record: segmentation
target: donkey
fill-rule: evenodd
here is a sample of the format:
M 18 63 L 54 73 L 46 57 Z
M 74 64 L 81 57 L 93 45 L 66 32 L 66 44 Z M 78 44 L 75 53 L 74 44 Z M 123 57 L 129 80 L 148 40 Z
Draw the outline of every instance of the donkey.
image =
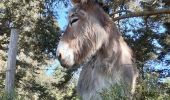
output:
M 136 80 L 138 73 L 136 69 L 133 65 L 132 58 L 132 52 L 131 50 L 123 39 L 121 35 L 116 26 L 110 17 L 104 11 L 101 6 L 97 4 L 94 0 L 84 0 L 77 2 L 73 2 L 79 0 L 74 0 L 72 2 L 77 3 L 73 6 L 75 6 L 69 13 L 68 20 L 69 18 L 69 23 L 62 37 L 59 42 L 57 49 L 57 55 L 62 65 L 68 68 L 72 68 L 73 66 L 83 64 L 82 70 L 78 81 L 77 90 L 78 93 L 83 100 L 102 100 L 100 93 L 103 89 L 108 89 L 115 84 L 119 84 L 123 83 L 130 87 L 130 91 L 133 95 L 135 88 Z

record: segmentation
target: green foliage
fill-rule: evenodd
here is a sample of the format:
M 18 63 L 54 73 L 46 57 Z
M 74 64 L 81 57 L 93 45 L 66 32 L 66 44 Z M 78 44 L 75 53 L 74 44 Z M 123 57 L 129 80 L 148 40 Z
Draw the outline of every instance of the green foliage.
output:
M 5 92 L 1 92 L 0 95 L 0 100 L 21 100 L 25 99 L 21 96 L 19 97 L 17 93 L 15 92 L 17 91 L 14 91 L 10 94 L 12 95 L 10 95 Z
M 127 85 L 120 84 L 116 84 L 112 86 L 111 85 L 111 89 L 109 88 L 110 89 L 105 89 L 100 93 L 102 97 L 103 100 L 126 100 L 131 99 L 126 95 L 131 93 L 127 91 Z
M 4 91 L 5 85 L 6 62 L 7 60 L 7 53 L 10 34 L 10 22 L 13 22 L 15 28 L 16 26 L 20 31 L 19 35 L 18 48 L 17 62 L 15 80 L 15 89 L 17 98 L 32 99 L 40 98 L 54 100 L 55 95 L 54 97 L 51 92 L 48 85 L 42 84 L 41 85 L 42 82 L 38 79 L 42 74 L 36 73 L 39 72 L 35 69 L 40 68 L 44 68 L 49 61 L 48 58 L 53 58 L 55 55 L 55 50 L 57 41 L 59 37 L 59 28 L 54 15 L 53 14 L 53 13 L 49 7 L 50 7 L 51 0 L 41 0 L 37 1 L 31 0 L 21 0 L 19 3 L 18 0 L 4 0 L 0 2 L 0 36 L 0 88 L 1 86 L 0 91 Z M 3 94 L 0 97 L 4 97 Z M 39 77 L 37 78 L 34 77 Z
M 170 98 L 169 89 L 170 91 L 170 85 L 163 83 L 158 83 L 158 79 L 157 76 L 159 76 L 155 73 L 146 73 L 145 79 L 143 79 L 139 80 L 137 85 L 135 93 L 134 92 L 133 97 L 131 96 L 133 99 L 134 100 L 169 100 Z M 125 94 L 124 88 L 125 90 L 126 88 L 126 86 L 121 84 L 115 84 L 115 85 L 111 87 L 112 88 L 108 90 L 108 89 L 103 90 L 101 93 L 103 100 L 129 100 L 129 97 L 123 94 Z
M 3 100 L 9 100 L 7 99 L 11 100 L 9 99 L 15 99 L 16 97 L 16 96 L 15 92 L 11 93 L 10 97 L 6 92 L 1 92 L 0 95 L 0 99 Z M 4 89 L 4 91 L 5 91 L 5 90 Z
M 148 100 L 168 100 L 170 99 L 170 95 L 168 91 L 169 91 L 170 88 L 169 87 L 166 83 L 158 83 L 159 79 L 158 78 L 157 79 L 158 75 L 157 73 L 146 73 L 145 79 L 139 81 L 138 85 L 137 86 L 136 91 L 134 96 L 135 100 L 141 99 Z

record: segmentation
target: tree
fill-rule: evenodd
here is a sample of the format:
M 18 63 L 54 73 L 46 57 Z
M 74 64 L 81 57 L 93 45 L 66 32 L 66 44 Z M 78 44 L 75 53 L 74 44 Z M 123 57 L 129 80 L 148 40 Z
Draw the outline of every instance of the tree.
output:
M 16 66 L 15 89 L 17 97 L 21 99 L 22 98 L 26 99 L 30 98 L 34 99 L 35 98 L 43 95 L 47 97 L 48 98 L 52 98 L 54 97 L 50 95 L 50 92 L 46 94 L 46 91 L 50 91 L 48 89 L 45 85 L 41 85 L 34 77 L 39 77 L 39 73 L 38 75 L 37 71 L 39 67 L 45 68 L 43 67 L 49 62 L 48 59 L 54 57 L 57 39 L 59 38 L 59 28 L 54 15 L 50 8 L 50 4 L 52 3 L 52 0 L 38 0 L 40 1 L 25 0 L 18 2 L 18 0 L 12 0 L 14 1 L 7 0 L 3 0 L 0 4 L 2 7 L 0 14 L 1 14 L 0 19 L 1 26 L 0 29 L 0 59 L 1 62 L 0 67 L 2 68 L 1 73 L 2 77 L 0 77 L 1 83 L 0 96 L 0 99 L 4 94 L 4 79 L 5 74 L 6 68 L 5 62 L 7 61 L 7 48 L 6 48 L 9 42 L 10 32 L 9 22 L 13 22 L 13 23 L 20 31 L 18 43 L 17 61 Z M 36 94 L 39 90 L 42 95 L 36 95 Z M 36 85 L 36 88 L 32 87 Z M 35 91 L 37 92 L 32 92 Z

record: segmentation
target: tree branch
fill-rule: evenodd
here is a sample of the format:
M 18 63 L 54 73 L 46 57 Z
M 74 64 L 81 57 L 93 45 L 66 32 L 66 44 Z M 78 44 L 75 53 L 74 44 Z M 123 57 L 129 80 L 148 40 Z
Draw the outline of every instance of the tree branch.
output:
M 114 16 L 116 14 L 125 12 L 126 13 L 131 13 L 129 14 L 134 13 L 128 10 L 118 10 L 118 11 L 111 13 L 110 16 Z
M 113 14 L 111 17 L 113 18 L 114 22 L 115 21 L 123 19 L 136 17 L 149 16 L 163 14 L 170 14 L 170 8 L 165 8 L 167 9 L 160 9 L 152 11 L 145 11 L 141 12 L 131 13 L 117 17 L 114 18 Z

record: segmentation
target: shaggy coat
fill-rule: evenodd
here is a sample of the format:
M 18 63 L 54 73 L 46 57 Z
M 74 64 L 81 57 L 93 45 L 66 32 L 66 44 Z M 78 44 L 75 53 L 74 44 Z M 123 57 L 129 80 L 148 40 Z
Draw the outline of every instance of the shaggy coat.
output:
M 115 84 L 125 84 L 129 87 L 132 94 L 134 93 L 137 75 L 137 71 L 135 67 L 133 67 L 132 58 L 132 52 L 122 37 L 116 26 L 112 20 L 103 10 L 97 3 L 91 2 L 82 3 L 76 4 L 74 8 L 70 11 L 69 16 L 69 24 L 59 43 L 57 50 L 57 55 L 60 60 L 62 65 L 69 68 L 75 65 L 84 64 L 79 78 L 77 87 L 77 91 L 83 100 L 100 100 L 102 99 L 99 93 L 104 89 L 108 89 Z M 127 93 L 129 96 L 128 88 Z

